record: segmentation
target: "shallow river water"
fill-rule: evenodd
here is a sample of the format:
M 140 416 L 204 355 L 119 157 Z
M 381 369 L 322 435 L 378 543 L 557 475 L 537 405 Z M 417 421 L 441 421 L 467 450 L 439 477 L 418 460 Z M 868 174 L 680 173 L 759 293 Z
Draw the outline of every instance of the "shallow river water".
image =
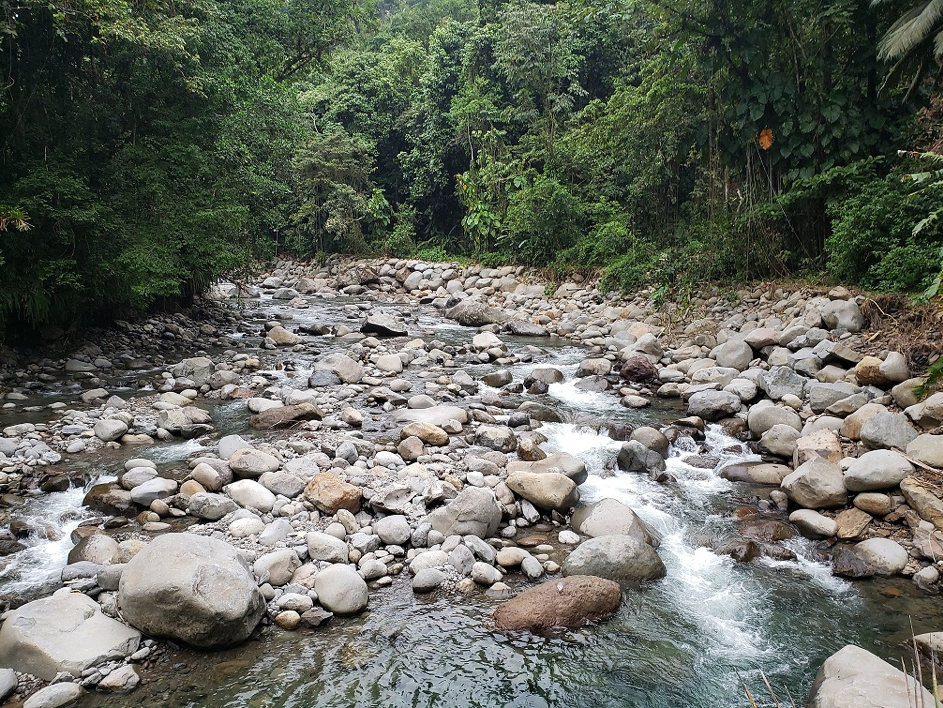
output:
M 659 485 L 643 475 L 612 472 L 619 444 L 605 436 L 605 424 L 614 420 L 659 422 L 678 414 L 670 409 L 631 411 L 621 407 L 614 393 L 586 393 L 573 388 L 572 377 L 583 351 L 562 344 L 509 339 L 512 348 L 535 343 L 547 348 L 540 360 L 511 367 L 517 381 L 538 363 L 559 366 L 567 375 L 567 382 L 553 385 L 542 402 L 554 405 L 567 422 L 543 425 L 546 452 L 564 450 L 585 460 L 592 474 L 580 489 L 583 499 L 617 498 L 633 508 L 663 536 L 659 552 L 667 567 L 667 577 L 644 589 L 627 591 L 618 614 L 597 626 L 546 636 L 495 633 L 488 617 L 498 601 L 483 595 L 415 596 L 403 576 L 390 587 L 371 594 L 369 611 L 356 618 L 333 620 L 317 630 L 286 632 L 267 628 L 242 647 L 209 654 L 180 648 L 165 663 L 145 674 L 149 681 L 130 696 L 88 695 L 82 706 L 292 707 L 327 706 L 574 706 L 678 707 L 719 708 L 749 705 L 742 688 L 745 683 L 761 705 L 773 705 L 762 685 L 764 673 L 786 706 L 790 694 L 800 706 L 822 660 L 847 643 L 856 643 L 897 664 L 912 627 L 917 633 L 943 629 L 940 599 L 922 596 L 905 580 L 851 583 L 832 576 L 827 564 L 815 561 L 812 545 L 800 539 L 787 542 L 799 559 L 787 562 L 763 560 L 741 565 L 704 547 L 706 538 L 725 538 L 736 530 L 729 511 L 757 492 L 685 463 L 696 450 L 673 448 L 667 466 L 678 482 Z M 23 554 L 21 570 L 0 583 L 5 592 L 14 583 L 37 585 L 64 564 L 69 542 L 38 542 Z M 36 498 L 27 513 L 41 514 L 67 533 L 80 517 L 81 489 Z M 416 321 L 429 337 L 466 343 L 474 331 L 443 324 L 427 311 Z M 198 441 L 133 451 L 162 463 L 183 460 L 202 449 Z M 712 452 L 724 462 L 751 458 L 746 448 L 712 428 L 707 436 Z M 213 413 L 221 432 L 240 431 L 246 422 L 241 401 L 218 406 Z M 341 300 L 297 313 L 299 318 L 346 321 L 337 309 L 350 302 Z M 264 302 L 266 317 L 282 310 L 276 303 Z M 470 367 L 473 375 L 488 372 L 490 366 Z M 525 587 L 522 577 L 511 576 L 511 585 Z

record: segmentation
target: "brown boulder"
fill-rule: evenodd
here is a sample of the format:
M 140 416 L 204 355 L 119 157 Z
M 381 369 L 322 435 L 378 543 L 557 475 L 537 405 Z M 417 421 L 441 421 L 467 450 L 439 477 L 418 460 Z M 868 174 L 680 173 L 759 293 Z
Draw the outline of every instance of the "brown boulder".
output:
M 354 513 L 358 512 L 360 508 L 361 492 L 359 488 L 342 480 L 330 473 L 325 472 L 316 474 L 306 486 L 303 493 L 305 499 L 315 505 L 318 509 L 327 514 L 334 514 L 342 508 Z
M 318 407 L 308 403 L 297 404 L 268 409 L 256 415 L 251 416 L 249 420 L 250 426 L 256 429 L 265 430 L 287 427 L 300 422 L 311 420 L 319 420 L 323 418 L 323 413 Z
M 495 625 L 500 630 L 523 630 L 536 631 L 553 627 L 579 627 L 610 616 L 619 607 L 622 597 L 621 588 L 617 582 L 597 577 L 577 575 L 549 581 L 528 589 L 497 608 L 494 614 Z
M 656 380 L 658 376 L 657 368 L 651 363 L 647 357 L 640 355 L 634 355 L 627 359 L 620 371 L 621 377 L 627 381 L 634 383 L 646 383 Z

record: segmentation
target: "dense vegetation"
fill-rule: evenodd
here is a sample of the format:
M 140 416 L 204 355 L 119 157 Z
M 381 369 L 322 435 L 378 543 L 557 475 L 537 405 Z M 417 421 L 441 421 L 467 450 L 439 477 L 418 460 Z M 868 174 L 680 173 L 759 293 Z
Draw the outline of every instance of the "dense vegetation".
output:
M 913 153 L 939 149 L 940 0 L 911 5 L 890 0 L 773 0 L 575 0 L 553 3 L 512 0 L 386 0 L 374 6 L 347 0 L 0 0 L 3 81 L 0 85 L 0 319 L 37 324 L 119 314 L 190 296 L 217 275 L 281 248 L 305 255 L 326 251 L 474 257 L 488 263 L 522 262 L 556 270 L 606 269 L 605 284 L 626 289 L 650 282 L 663 290 L 708 278 L 752 278 L 787 274 L 823 274 L 871 289 L 920 290 L 930 287 L 943 258 L 938 167 Z

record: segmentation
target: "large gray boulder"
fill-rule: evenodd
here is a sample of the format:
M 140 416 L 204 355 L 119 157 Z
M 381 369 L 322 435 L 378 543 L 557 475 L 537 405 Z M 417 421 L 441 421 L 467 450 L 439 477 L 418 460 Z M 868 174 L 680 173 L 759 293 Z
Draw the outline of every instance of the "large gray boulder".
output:
M 913 472 L 913 465 L 898 453 L 890 450 L 874 450 L 866 453 L 852 462 L 845 473 L 844 482 L 847 489 L 854 492 L 871 491 L 896 488 L 908 476 Z
M 49 597 L 28 603 L 13 611 L 7 616 L 0 631 L 0 665 L 11 668 L 19 672 L 32 674 L 45 681 L 51 681 L 62 671 L 79 678 L 84 670 L 110 661 L 120 660 L 137 651 L 142 637 L 139 632 L 103 614 L 95 600 L 64 588 Z
M 588 575 L 610 579 L 624 585 L 631 585 L 664 577 L 666 568 L 655 550 L 648 544 L 626 535 L 608 535 L 594 538 L 584 542 L 567 557 L 562 566 L 564 575 Z
M 790 368 L 783 366 L 773 366 L 759 378 L 760 385 L 771 399 L 780 400 L 786 395 L 794 395 L 801 399 L 810 380 L 803 377 Z
M 380 312 L 376 312 L 368 315 L 361 327 L 361 332 L 374 335 L 378 337 L 395 337 L 406 336 L 408 332 L 406 325 L 400 320 L 386 313 Z
M 355 614 L 360 612 L 368 606 L 368 589 L 366 583 L 351 566 L 339 564 L 328 566 L 314 577 L 314 588 L 318 595 L 319 601 L 327 610 L 339 614 Z
M 599 537 L 609 535 L 626 535 L 655 547 L 659 546 L 660 538 L 633 510 L 618 500 L 608 498 L 577 508 L 571 519 L 571 525 L 581 534 L 592 537 Z
M 918 695 L 925 706 L 934 706 L 935 702 L 931 694 L 898 669 L 862 648 L 852 645 L 847 645 L 827 659 L 820 668 L 806 700 L 806 708 L 911 708 L 922 703 L 913 703 Z
M 433 529 L 447 537 L 451 535 L 472 535 L 483 539 L 491 536 L 497 531 L 501 518 L 501 508 L 494 494 L 490 489 L 474 487 L 465 487 L 450 503 L 433 511 L 426 519 Z
M 741 339 L 733 338 L 711 350 L 711 358 L 715 359 L 718 366 L 731 368 L 740 371 L 746 370 L 754 356 L 752 348 L 745 342 Z
M 197 647 L 208 648 L 228 646 L 244 641 L 256 627 L 265 610 L 265 601 L 245 560 L 231 545 L 213 538 L 182 533 L 159 536 L 151 542 L 126 565 L 121 577 L 118 596 L 123 617 L 126 621 L 150 635 L 176 639 Z
M 507 486 L 514 492 L 533 504 L 536 508 L 548 511 L 554 510 L 565 512 L 574 506 L 579 501 L 579 494 L 576 483 L 568 477 L 562 474 L 554 472 L 537 473 L 520 471 L 509 474 L 506 481 Z
M 186 378 L 192 380 L 197 387 L 199 387 L 208 382 L 210 377 L 215 371 L 215 366 L 211 359 L 204 357 L 195 357 L 187 359 L 175 365 L 171 369 L 171 374 L 176 378 Z
M 659 452 L 650 449 L 638 440 L 630 440 L 622 445 L 617 457 L 617 464 L 620 469 L 632 472 L 639 472 L 656 473 L 664 471 L 666 467 L 665 460 Z
M 345 383 L 356 383 L 360 382 L 364 374 L 362 365 L 346 355 L 341 353 L 334 353 L 324 357 L 317 362 L 314 367 L 315 371 L 327 371 L 336 375 L 339 379 Z
M 508 315 L 501 310 L 491 307 L 480 301 L 468 299 L 463 301 L 446 311 L 445 316 L 465 326 L 478 327 L 490 324 L 502 324 L 508 320 Z
M 825 325 L 831 330 L 842 329 L 852 333 L 860 331 L 864 324 L 864 318 L 859 307 L 855 302 L 848 300 L 832 300 L 822 307 L 822 319 Z
M 542 460 L 534 461 L 513 461 L 508 463 L 507 470 L 509 474 L 518 471 L 538 473 L 557 472 L 565 475 L 579 485 L 586 481 L 588 475 L 585 463 L 571 454 L 564 452 L 555 452 Z
M 777 425 L 784 425 L 794 428 L 797 432 L 802 430 L 802 421 L 797 412 L 790 408 L 768 404 L 764 405 L 757 404 L 750 409 L 748 416 L 748 425 L 751 432 L 754 436 L 760 437 L 766 432 Z
M 688 410 L 689 414 L 697 416 L 709 421 L 713 421 L 732 416 L 741 409 L 741 398 L 732 392 L 707 390 L 696 393 L 688 400 Z
M 910 424 L 905 415 L 888 412 L 880 412 L 866 420 L 861 427 L 860 434 L 861 441 L 870 449 L 886 449 L 895 448 L 906 451 L 908 444 L 918 437 L 918 433 Z
M 802 507 L 811 509 L 830 508 L 844 506 L 847 501 L 847 490 L 844 485 L 843 473 L 839 466 L 818 456 L 804 463 L 782 481 L 781 487 L 792 501 Z

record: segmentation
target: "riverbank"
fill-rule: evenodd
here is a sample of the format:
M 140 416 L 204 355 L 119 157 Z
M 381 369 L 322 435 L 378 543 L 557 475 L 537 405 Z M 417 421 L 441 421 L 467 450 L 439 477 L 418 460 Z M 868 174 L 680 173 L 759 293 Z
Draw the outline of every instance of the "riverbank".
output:
M 475 617 L 443 619 L 454 629 L 476 620 L 475 636 L 492 632 L 491 609 L 539 581 L 584 575 L 619 582 L 630 607 L 672 585 L 668 600 L 676 612 L 678 583 L 732 581 L 743 563 L 776 584 L 768 568 L 799 572 L 837 593 L 820 572 L 856 578 L 887 575 L 910 578 L 917 593 L 939 592 L 938 460 L 939 401 L 911 401 L 915 381 L 903 354 L 885 351 L 850 292 L 750 290 L 731 300 L 708 292 L 685 309 L 601 294 L 590 282 L 549 287 L 529 271 L 396 261 L 311 265 L 281 263 L 256 285 L 220 284 L 200 314 L 126 324 L 60 360 L 36 360 L 6 376 L 2 472 L 10 531 L 4 575 L 18 582 L 6 599 L 14 606 L 63 582 L 97 600 L 105 617 L 120 617 L 147 633 L 210 648 L 244 639 L 262 622 L 264 635 L 287 629 L 317 634 L 374 605 L 397 606 L 400 593 L 476 608 Z M 16 509 L 64 489 L 77 477 L 101 482 L 85 495 L 85 508 L 70 510 L 70 564 L 54 583 L 24 583 L 30 550 L 47 547 L 66 525 L 26 523 Z M 96 657 L 76 675 L 86 689 L 161 681 L 135 652 Z M 181 571 L 181 553 L 194 568 L 228 568 L 223 598 L 195 590 L 160 610 L 147 611 L 166 590 L 155 581 Z M 600 616 L 624 610 L 579 602 L 550 617 L 549 624 Z M 155 537 L 182 543 L 196 535 L 198 551 L 148 552 Z M 725 615 L 716 650 L 727 659 L 736 618 Z M 736 693 L 737 681 L 726 672 L 705 706 Z M 689 630 L 698 634 L 720 619 L 708 611 Z M 225 627 L 209 621 L 221 614 L 232 619 Z M 20 673 L 23 690 L 37 685 Z M 817 667 L 807 666 L 805 687 Z

